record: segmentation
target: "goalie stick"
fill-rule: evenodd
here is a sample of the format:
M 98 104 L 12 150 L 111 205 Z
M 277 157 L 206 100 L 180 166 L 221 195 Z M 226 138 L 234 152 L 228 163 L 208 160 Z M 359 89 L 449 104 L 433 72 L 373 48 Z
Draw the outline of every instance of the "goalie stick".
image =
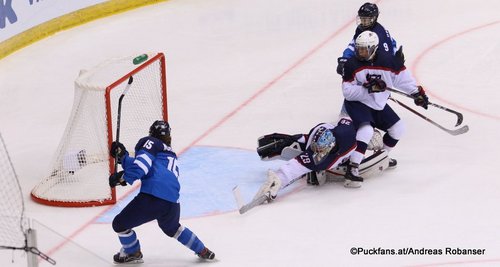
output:
M 117 121 L 116 137 L 115 141 L 118 143 L 119 142 L 120 132 L 121 112 L 122 105 L 122 101 L 124 97 L 130 88 L 133 82 L 133 76 L 130 76 L 126 86 L 123 92 L 119 98 L 118 104 Z M 118 160 L 115 154 L 114 173 L 116 174 L 117 172 Z
M 434 103 L 428 102 L 428 105 L 433 106 L 435 107 L 454 114 L 457 116 L 457 121 L 455 127 L 456 127 L 462 124 L 463 120 L 463 116 L 461 113 L 443 106 Z M 415 97 L 412 96 L 398 90 L 391 88 L 387 87 L 386 90 L 405 96 L 414 100 L 415 100 Z
M 261 195 L 261 196 L 255 199 L 254 199 L 246 204 L 244 204 L 243 198 L 242 198 L 240 190 L 238 186 L 235 186 L 232 191 L 236 201 L 240 215 L 245 213 L 251 209 L 264 203 L 267 201 L 270 201 L 269 197 L 265 195 Z
M 460 127 L 462 128 L 454 129 L 450 129 L 446 128 L 427 117 L 413 109 L 401 102 L 396 99 L 389 97 L 389 99 L 390 99 L 408 110 L 427 121 L 435 126 L 448 133 L 455 136 L 458 135 L 468 132 L 469 128 L 467 125 Z

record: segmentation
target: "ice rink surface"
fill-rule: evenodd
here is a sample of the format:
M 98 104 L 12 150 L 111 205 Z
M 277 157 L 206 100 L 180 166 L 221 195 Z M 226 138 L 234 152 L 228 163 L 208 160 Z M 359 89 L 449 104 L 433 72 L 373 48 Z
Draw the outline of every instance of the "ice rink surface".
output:
M 112 266 L 112 255 L 121 248 L 109 222 L 98 221 L 113 207 L 75 208 L 56 208 L 36 204 L 29 197 L 29 193 L 47 171 L 63 132 L 72 106 L 74 81 L 81 69 L 88 69 L 111 57 L 134 55 L 150 51 L 166 53 L 169 115 L 173 131 L 173 147 L 185 160 L 189 160 L 189 152 L 204 147 L 236 148 L 255 154 L 253 160 L 243 157 L 236 169 L 227 158 L 206 156 L 215 174 L 204 176 L 205 170 L 190 169 L 191 176 L 182 177 L 181 182 L 204 187 L 223 184 L 214 180 L 219 177 L 228 183 L 188 205 L 198 206 L 213 205 L 229 194 L 227 190 L 244 179 L 258 185 L 264 181 L 267 165 L 258 166 L 258 158 L 254 151 L 258 136 L 273 132 L 296 133 L 306 132 L 319 122 L 336 120 L 342 102 L 341 79 L 335 72 L 336 60 L 354 34 L 356 12 L 363 1 L 323 0 L 210 0 L 172 0 L 99 20 L 59 33 L 19 51 L 0 61 L 0 130 L 9 150 L 24 192 L 26 213 L 39 228 L 40 249 L 58 261 L 58 266 Z M 451 136 L 398 106 L 391 104 L 406 123 L 407 133 L 390 155 L 399 161 L 398 168 L 366 180 L 361 189 L 347 189 L 337 183 L 329 183 L 321 187 L 306 186 L 302 180 L 291 194 L 280 195 L 274 203 L 258 207 L 244 215 L 239 215 L 235 208 L 220 212 L 202 212 L 203 216 L 183 216 L 181 223 L 193 230 L 216 255 L 217 262 L 201 262 L 186 248 L 163 234 L 154 222 L 136 228 L 147 266 L 500 266 L 500 176 L 497 170 L 500 159 L 500 93 L 498 89 L 500 53 L 500 2 L 496 0 L 460 1 L 407 1 L 383 0 L 377 2 L 381 12 L 379 20 L 404 47 L 407 66 L 428 92 L 430 100 L 462 112 L 471 131 L 461 136 Z M 383 249 L 442 249 L 444 255 L 351 255 L 352 247 L 363 248 L 367 252 Z M 0 266 L 26 266 L 25 256 L 20 252 L 0 251 Z M 449 127 L 454 125 L 454 117 L 433 107 L 427 112 L 419 108 L 424 114 Z M 484 249 L 484 255 L 445 255 L 445 248 Z M 132 188 L 120 188 L 119 197 L 128 196 Z

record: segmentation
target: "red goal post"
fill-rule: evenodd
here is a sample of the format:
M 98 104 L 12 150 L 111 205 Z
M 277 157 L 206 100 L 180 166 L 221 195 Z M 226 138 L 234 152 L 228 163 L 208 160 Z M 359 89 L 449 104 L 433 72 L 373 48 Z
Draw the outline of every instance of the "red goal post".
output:
M 75 93 L 72 111 L 61 141 L 54 157 L 51 170 L 32 190 L 31 196 L 34 201 L 45 205 L 65 207 L 82 207 L 107 205 L 116 203 L 116 194 L 115 189 L 109 187 L 108 178 L 110 174 L 114 172 L 114 159 L 109 156 L 109 148 L 116 135 L 116 123 L 118 100 L 126 87 L 128 79 L 132 76 L 133 81 L 122 102 L 120 129 L 120 142 L 126 146 L 132 156 L 136 142 L 142 137 L 148 134 L 149 126 L 156 120 L 162 119 L 168 121 L 167 103 L 166 70 L 165 55 L 162 53 L 110 59 L 87 71 L 81 71 L 75 82 Z

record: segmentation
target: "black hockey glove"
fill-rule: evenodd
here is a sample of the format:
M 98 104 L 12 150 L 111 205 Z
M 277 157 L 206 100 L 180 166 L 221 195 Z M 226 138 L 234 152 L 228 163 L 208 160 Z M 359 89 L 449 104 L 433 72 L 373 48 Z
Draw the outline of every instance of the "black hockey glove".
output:
M 363 87 L 367 88 L 369 93 L 375 93 L 384 92 L 386 88 L 387 87 L 385 82 L 381 79 L 377 78 L 371 78 L 367 79 L 367 82 L 363 83 Z
M 346 63 L 348 59 L 344 57 L 339 57 L 337 60 L 338 64 L 336 70 L 336 71 L 339 75 L 343 75 L 344 71 L 343 71 L 345 63 Z
M 418 92 L 411 95 L 414 97 L 414 102 L 417 106 L 421 106 L 425 109 L 428 109 L 429 100 L 422 86 L 418 86 Z
M 403 51 L 403 47 L 401 45 L 400 48 L 396 51 L 395 56 L 398 60 L 399 59 L 404 65 L 405 59 Z
M 111 145 L 110 151 L 110 155 L 118 160 L 118 163 L 121 163 L 124 156 L 128 153 L 125 147 L 122 143 L 114 141 Z
M 123 177 L 124 171 L 119 171 L 121 172 L 111 174 L 109 177 L 109 183 L 110 187 L 114 188 L 115 186 L 119 185 L 126 186 L 127 184 Z

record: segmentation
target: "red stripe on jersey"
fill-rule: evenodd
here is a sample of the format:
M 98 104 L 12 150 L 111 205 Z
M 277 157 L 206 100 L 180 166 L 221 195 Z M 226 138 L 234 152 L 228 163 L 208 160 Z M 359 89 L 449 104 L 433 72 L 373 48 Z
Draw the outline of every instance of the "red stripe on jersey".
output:
M 405 70 L 406 70 L 406 66 L 404 66 L 399 70 L 395 70 L 391 68 L 379 66 L 362 66 L 361 68 L 355 69 L 350 80 L 344 80 L 344 82 L 350 82 L 354 81 L 354 78 L 356 74 L 363 71 L 364 70 L 377 70 L 388 71 L 393 73 L 397 75 L 399 75 L 399 73 Z

